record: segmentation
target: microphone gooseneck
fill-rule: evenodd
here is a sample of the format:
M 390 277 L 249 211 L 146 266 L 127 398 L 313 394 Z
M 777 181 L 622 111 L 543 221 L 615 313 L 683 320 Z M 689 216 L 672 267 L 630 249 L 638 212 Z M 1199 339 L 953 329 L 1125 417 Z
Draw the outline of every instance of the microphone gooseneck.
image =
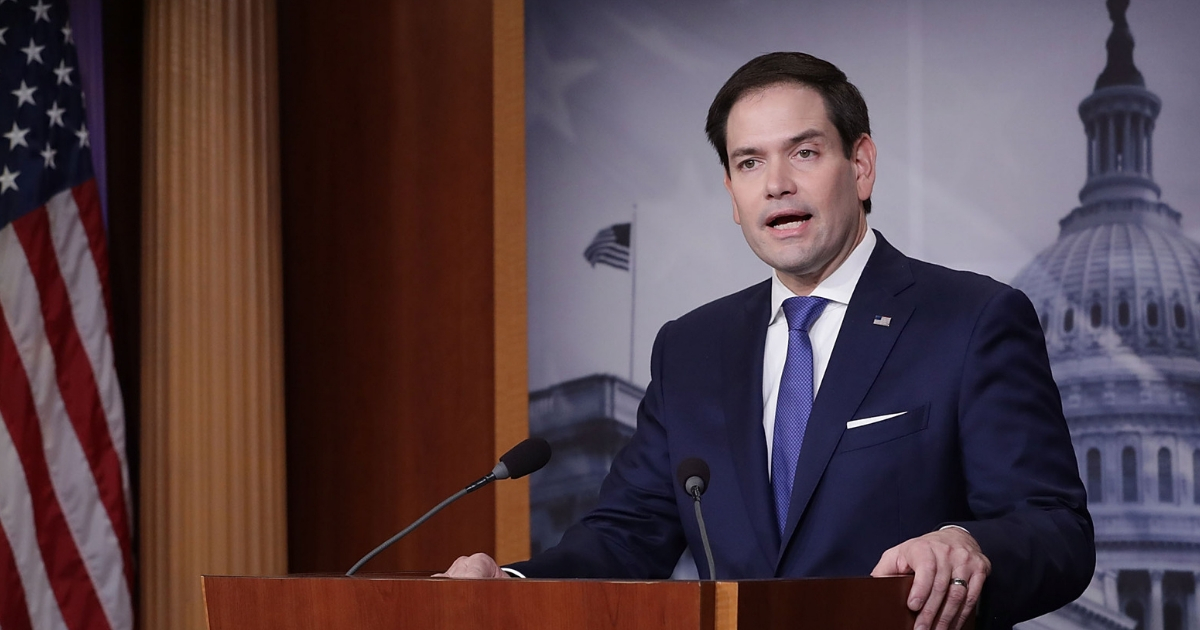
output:
M 687 494 L 693 498 L 694 510 L 700 531 L 702 544 L 707 560 L 709 579 L 716 579 L 715 565 L 701 510 L 701 497 L 709 485 L 710 473 L 709 467 L 703 459 L 693 457 L 683 460 L 677 469 L 677 478 Z
M 500 479 L 516 479 L 537 471 L 547 464 L 551 456 L 550 445 L 543 438 L 529 438 L 519 443 L 503 455 L 492 471 L 441 502 L 407 527 L 378 546 L 353 565 L 345 575 L 352 576 L 364 565 L 380 553 L 410 533 L 444 508 L 464 496 Z

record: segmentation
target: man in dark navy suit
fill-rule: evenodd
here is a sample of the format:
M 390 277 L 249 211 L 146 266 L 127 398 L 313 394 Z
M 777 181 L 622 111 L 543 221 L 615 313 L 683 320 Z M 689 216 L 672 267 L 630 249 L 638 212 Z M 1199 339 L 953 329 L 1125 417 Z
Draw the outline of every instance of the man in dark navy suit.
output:
M 1000 629 L 1055 609 L 1077 598 L 1092 577 L 1095 555 L 1091 518 L 1036 313 L 1023 293 L 983 276 L 943 268 L 906 257 L 867 227 L 877 157 L 862 96 L 834 65 L 802 53 L 774 53 L 754 59 L 736 72 L 716 96 L 708 115 L 707 132 L 723 163 L 734 216 L 752 250 L 775 271 L 769 280 L 701 307 L 663 326 L 653 346 L 651 376 L 632 441 L 615 460 L 595 510 L 567 532 L 558 546 L 502 570 L 485 554 L 458 559 L 446 574 L 456 577 L 668 577 L 685 546 L 704 558 L 690 499 L 673 479 L 676 467 L 687 457 L 702 457 L 713 471 L 703 503 L 718 577 L 724 579 L 824 576 L 916 574 L 908 606 L 919 612 L 916 628 L 959 628 L 979 603 L 981 626 Z

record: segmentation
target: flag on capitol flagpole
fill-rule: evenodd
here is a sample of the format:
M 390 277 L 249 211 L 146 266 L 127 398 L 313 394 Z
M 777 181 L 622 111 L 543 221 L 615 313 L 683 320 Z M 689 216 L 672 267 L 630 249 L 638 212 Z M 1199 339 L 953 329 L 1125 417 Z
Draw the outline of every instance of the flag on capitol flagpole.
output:
M 584 256 L 593 268 L 598 263 L 607 265 L 627 272 L 630 268 L 631 222 L 612 225 L 599 231 L 585 250 Z

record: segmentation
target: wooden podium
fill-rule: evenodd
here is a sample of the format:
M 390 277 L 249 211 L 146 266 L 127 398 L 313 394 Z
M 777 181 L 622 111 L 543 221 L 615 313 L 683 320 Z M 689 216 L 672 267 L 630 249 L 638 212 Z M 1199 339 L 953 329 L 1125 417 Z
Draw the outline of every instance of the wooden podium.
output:
M 523 630 L 568 628 L 582 630 L 761 630 L 811 628 L 849 630 L 912 630 L 916 616 L 905 605 L 912 577 L 727 581 L 629 581 L 502 579 L 494 580 L 455 580 L 388 576 L 342 577 L 238 577 L 204 576 L 202 582 L 209 630 L 321 629 L 370 630 L 410 628 L 425 630 Z

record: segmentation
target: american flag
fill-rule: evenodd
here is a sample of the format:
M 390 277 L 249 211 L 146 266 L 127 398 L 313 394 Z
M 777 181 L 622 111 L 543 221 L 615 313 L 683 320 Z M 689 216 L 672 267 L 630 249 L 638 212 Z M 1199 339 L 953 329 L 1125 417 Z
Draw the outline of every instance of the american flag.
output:
M 584 252 L 585 259 L 594 267 L 597 263 L 604 264 L 627 271 L 630 267 L 631 223 L 622 223 L 610 226 L 599 231 Z
M 64 0 L 0 0 L 0 628 L 131 629 L 131 515 L 125 448 L 124 413 L 113 362 L 104 225 L 92 166 L 76 50 Z

